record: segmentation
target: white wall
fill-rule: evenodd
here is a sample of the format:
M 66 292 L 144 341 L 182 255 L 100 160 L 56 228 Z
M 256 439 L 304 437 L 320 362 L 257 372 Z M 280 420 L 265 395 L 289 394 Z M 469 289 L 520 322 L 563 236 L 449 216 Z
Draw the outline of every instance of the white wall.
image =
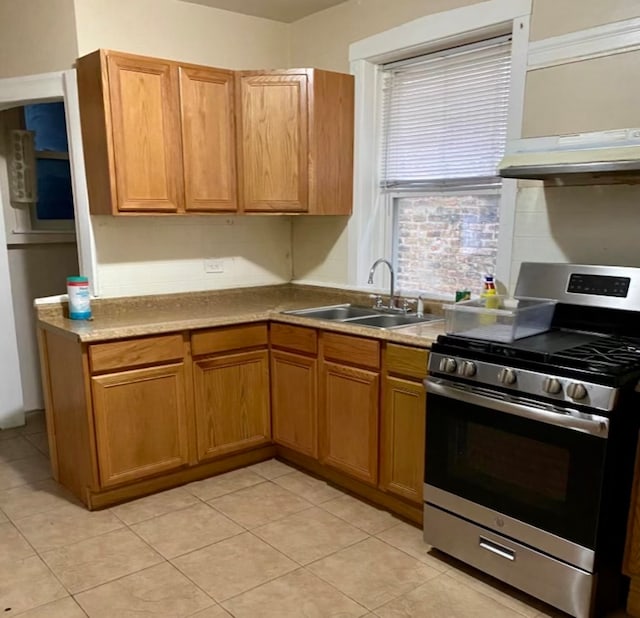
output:
M 101 295 L 116 296 L 194 291 L 281 283 L 291 280 L 291 228 L 289 218 L 276 216 L 208 217 L 163 218 L 159 217 L 116 218 L 104 216 L 93 218 L 100 273 Z M 205 257 L 224 261 L 224 273 L 206 273 L 204 266 Z
M 482 2 L 480 0 L 395 0 L 350 0 L 293 23 L 290 30 L 292 66 L 311 66 L 334 71 L 349 72 L 348 48 L 351 43 L 400 25 L 426 15 Z
M 23 396 L 20 378 L 20 369 L 15 360 L 18 356 L 16 333 L 13 307 L 10 288 L 7 284 L 10 280 L 8 252 L 0 249 L 0 429 L 7 428 L 23 424 L 24 418 Z M 0 242 L 5 238 L 4 219 L 0 216 Z M 3 200 L 0 195 L 0 205 Z
M 20 372 L 24 401 L 24 410 L 43 409 L 43 401 L 33 302 L 35 298 L 64 293 L 66 289 L 66 276 L 78 274 L 78 262 L 75 242 L 66 244 L 34 245 L 23 245 L 12 248 L 9 252 L 9 261 L 13 302 L 19 346 Z
M 74 0 L 78 50 L 80 57 L 99 48 L 105 48 L 227 68 L 269 68 L 286 67 L 288 59 L 288 24 L 174 0 Z
M 609 185 L 548 188 L 544 191 L 529 183 L 520 190 L 517 210 L 510 286 L 514 288 L 521 261 L 548 261 L 631 266 L 640 267 L 640 245 L 637 240 L 640 227 L 640 187 L 625 185 Z
M 334 283 L 345 284 L 348 279 L 348 263 L 349 249 L 347 228 L 349 217 L 336 216 L 326 217 L 307 217 L 303 216 L 293 219 L 292 227 L 293 280 L 308 283 L 330 284 Z
M 604 2 L 600 0 L 540 0 L 534 0 L 534 4 L 530 32 L 530 39 L 534 41 L 594 27 L 602 24 L 620 21 L 635 17 L 640 16 L 640 3 L 636 0 L 616 0 Z
M 0 77 L 12 77 L 61 70 L 71 68 L 77 54 L 75 25 L 73 0 L 1 0 L 0 5 Z
M 234 225 L 225 225 L 226 217 L 208 217 L 122 218 L 92 217 L 97 251 L 99 291 L 102 296 L 177 292 L 285 282 L 291 279 L 291 223 L 289 218 L 264 216 L 232 218 Z M 100 48 L 106 48 L 228 68 L 271 68 L 288 66 L 288 24 L 172 0 L 75 0 L 79 56 Z M 204 258 L 224 258 L 225 273 L 209 274 L 204 271 Z

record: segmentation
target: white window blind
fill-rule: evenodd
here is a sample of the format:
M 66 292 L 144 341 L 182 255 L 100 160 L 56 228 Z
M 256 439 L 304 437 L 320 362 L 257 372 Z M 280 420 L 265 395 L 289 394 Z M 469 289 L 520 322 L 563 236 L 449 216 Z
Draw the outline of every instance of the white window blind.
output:
M 496 169 L 505 149 L 511 57 L 511 42 L 509 36 L 455 48 L 384 66 L 383 71 L 381 186 L 385 189 L 469 189 L 501 185 Z

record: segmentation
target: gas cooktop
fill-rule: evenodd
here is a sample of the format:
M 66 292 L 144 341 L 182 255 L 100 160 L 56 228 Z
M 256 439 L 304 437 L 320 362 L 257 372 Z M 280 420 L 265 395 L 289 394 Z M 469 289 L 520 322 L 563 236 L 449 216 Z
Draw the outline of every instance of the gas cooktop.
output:
M 498 357 L 502 362 L 518 361 L 524 365 L 543 365 L 578 371 L 582 374 L 591 374 L 602 376 L 608 383 L 613 379 L 617 384 L 640 376 L 640 339 L 556 329 L 509 344 L 471 339 L 453 335 L 445 335 L 438 338 L 438 342 L 434 346 L 434 352 L 444 346 L 449 352 L 456 351 L 467 356 L 487 360 Z

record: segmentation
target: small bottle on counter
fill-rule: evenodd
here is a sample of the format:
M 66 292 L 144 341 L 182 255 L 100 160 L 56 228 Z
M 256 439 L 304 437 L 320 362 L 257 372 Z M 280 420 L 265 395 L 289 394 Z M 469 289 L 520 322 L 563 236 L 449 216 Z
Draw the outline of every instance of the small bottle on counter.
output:
M 498 309 L 500 305 L 500 300 L 497 294 L 494 275 L 490 274 L 486 274 L 483 278 L 483 290 L 481 297 L 484 301 L 485 308 L 490 309 Z
M 68 305 L 69 307 L 69 318 L 75 320 L 85 320 L 91 318 L 89 286 L 88 278 L 81 276 L 72 276 L 67 278 Z

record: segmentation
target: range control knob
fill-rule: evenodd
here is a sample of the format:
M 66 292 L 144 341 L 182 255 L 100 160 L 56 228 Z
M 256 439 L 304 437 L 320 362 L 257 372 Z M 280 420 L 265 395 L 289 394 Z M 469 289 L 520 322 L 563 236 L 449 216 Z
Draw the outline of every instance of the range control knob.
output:
M 542 387 L 543 391 L 549 394 L 557 394 L 561 392 L 562 388 L 562 384 L 555 378 L 545 378 L 543 382 Z
M 455 373 L 457 366 L 457 361 L 453 358 L 441 358 L 439 365 L 439 371 L 447 373 Z
M 570 383 L 567 387 L 566 392 L 569 397 L 575 400 L 579 400 L 585 398 L 587 394 L 587 389 L 583 384 L 579 383 Z
M 498 380 L 503 384 L 507 385 L 511 385 L 515 383 L 517 379 L 517 373 L 512 369 L 504 368 L 499 371 L 498 376 Z
M 463 361 L 461 365 L 459 366 L 458 370 L 458 374 L 465 377 L 471 377 L 475 375 L 477 371 L 476 365 L 471 361 Z

